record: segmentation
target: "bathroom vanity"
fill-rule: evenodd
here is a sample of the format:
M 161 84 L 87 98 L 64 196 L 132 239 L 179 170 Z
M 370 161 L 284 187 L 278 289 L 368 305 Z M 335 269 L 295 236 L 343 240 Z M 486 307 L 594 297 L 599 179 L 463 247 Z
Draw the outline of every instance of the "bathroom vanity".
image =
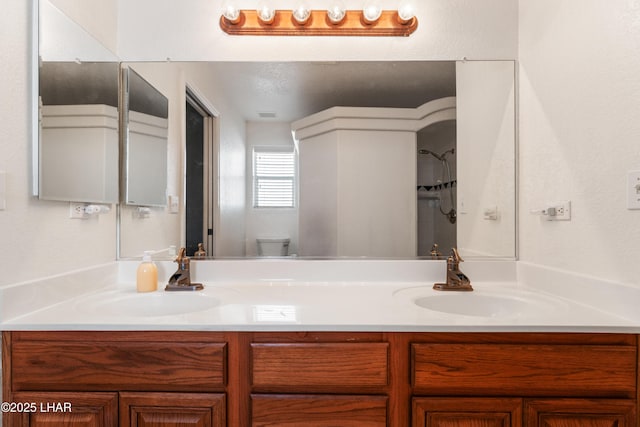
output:
M 637 336 L 632 334 L 522 333 L 322 332 L 168 332 L 164 331 L 90 332 L 13 332 L 3 333 L 4 401 L 35 404 L 39 409 L 55 403 L 70 402 L 72 411 L 5 412 L 5 426 L 47 425 L 146 426 L 192 425 L 197 426 L 312 426 L 427 426 L 628 427 L 637 426 Z
M 445 264 L 414 261 L 216 261 L 193 262 L 192 279 L 205 284 L 204 291 L 136 293 L 132 279 L 138 262 L 122 262 L 0 290 L 3 370 L 3 401 L 9 403 L 4 414 L 4 426 L 77 425 L 106 426 L 251 426 L 608 427 L 638 427 L 638 353 L 640 321 L 637 316 L 638 287 L 600 283 L 590 278 L 565 276 L 510 262 L 467 262 L 461 267 L 473 281 L 473 292 L 437 292 L 432 285 L 443 280 Z M 160 277 L 169 277 L 176 264 L 158 262 Z M 252 268 L 238 269 L 238 262 Z M 278 279 L 286 271 L 288 280 Z

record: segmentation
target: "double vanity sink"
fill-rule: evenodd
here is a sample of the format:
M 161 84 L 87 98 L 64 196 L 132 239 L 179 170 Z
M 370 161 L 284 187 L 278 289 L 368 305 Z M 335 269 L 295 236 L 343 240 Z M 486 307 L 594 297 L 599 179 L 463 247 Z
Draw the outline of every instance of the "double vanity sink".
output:
M 551 292 L 555 287 L 524 283 L 517 278 L 515 263 L 464 263 L 465 271 L 472 280 L 474 292 L 434 291 L 433 284 L 442 280 L 444 264 L 414 261 L 380 262 L 362 266 L 362 262 L 318 261 L 314 262 L 273 260 L 255 261 L 248 269 L 245 261 L 194 261 L 192 279 L 205 284 L 203 291 L 137 293 L 132 279 L 138 262 L 121 260 L 113 266 L 101 267 L 103 279 L 92 280 L 93 271 L 85 271 L 73 276 L 55 278 L 59 283 L 34 283 L 4 291 L 4 302 L 13 301 L 12 308 L 5 310 L 0 326 L 5 330 L 170 330 L 267 331 L 488 331 L 606 331 L 623 332 L 639 330 L 640 321 L 628 318 L 628 312 L 601 308 L 596 297 L 592 302 L 569 297 L 565 286 L 563 294 Z M 169 277 L 175 264 L 159 262 L 159 277 Z M 577 289 L 571 293 L 580 296 L 586 292 Z
M 265 288 L 258 284 L 255 288 L 245 285 L 239 285 L 236 289 L 217 287 L 213 287 L 201 292 L 170 293 L 161 291 L 146 293 L 138 293 L 130 289 L 105 291 L 76 301 L 77 310 L 87 314 L 98 313 L 109 315 L 139 318 L 183 315 L 211 310 L 243 298 L 250 300 L 249 295 L 255 295 L 261 292 L 265 294 Z M 501 288 L 497 290 L 487 290 L 483 288 L 473 293 L 439 292 L 431 290 L 425 286 L 402 288 L 391 293 L 391 298 L 406 301 L 408 297 L 414 305 L 428 311 L 442 314 L 491 318 L 513 318 L 532 317 L 545 313 L 551 313 L 556 310 L 566 309 L 567 303 L 562 300 L 524 290 Z M 274 290 L 274 285 L 268 285 L 267 289 Z M 291 284 L 286 286 L 289 290 L 296 285 Z M 284 289 L 280 289 L 274 293 L 282 293 Z M 308 294 L 315 291 L 307 289 Z

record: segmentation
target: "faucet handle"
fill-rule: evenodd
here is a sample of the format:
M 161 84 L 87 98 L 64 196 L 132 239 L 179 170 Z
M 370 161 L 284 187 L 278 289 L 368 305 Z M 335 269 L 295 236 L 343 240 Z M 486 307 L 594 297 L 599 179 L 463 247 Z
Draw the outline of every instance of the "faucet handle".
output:
M 176 262 L 179 264 L 182 262 L 183 258 L 186 258 L 186 249 L 185 247 L 181 247 L 176 258 L 175 257 L 174 262 Z
M 437 258 L 441 256 L 442 254 L 439 249 L 439 247 L 437 243 L 434 243 L 430 251 L 430 255 L 434 258 Z
M 181 247 L 178 253 L 178 255 L 174 261 L 174 262 L 178 263 L 180 269 L 187 269 L 189 265 L 190 260 L 188 256 L 186 254 L 186 249 L 185 247 Z
M 450 256 L 453 262 L 457 263 L 462 262 L 464 262 L 464 260 L 460 255 L 457 249 L 458 248 L 452 247 L 451 250 L 451 256 Z

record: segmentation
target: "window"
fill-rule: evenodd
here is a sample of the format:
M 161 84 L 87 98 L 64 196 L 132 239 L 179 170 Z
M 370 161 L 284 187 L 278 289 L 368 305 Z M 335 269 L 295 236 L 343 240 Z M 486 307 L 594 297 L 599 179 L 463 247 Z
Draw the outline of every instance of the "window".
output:
M 253 150 L 253 180 L 254 184 L 253 201 L 254 208 L 294 208 L 295 172 L 295 155 L 293 149 L 260 147 Z

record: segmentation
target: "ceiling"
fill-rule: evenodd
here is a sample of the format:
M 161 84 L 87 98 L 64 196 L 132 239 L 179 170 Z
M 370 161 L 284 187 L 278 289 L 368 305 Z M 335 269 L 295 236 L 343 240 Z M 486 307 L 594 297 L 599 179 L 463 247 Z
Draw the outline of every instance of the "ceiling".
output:
M 234 107 L 248 120 L 293 121 L 334 106 L 389 107 L 415 108 L 431 100 L 448 96 L 455 96 L 455 61 L 385 61 L 359 62 L 217 62 L 208 64 L 210 73 L 225 82 L 224 90 L 228 99 L 234 100 Z

